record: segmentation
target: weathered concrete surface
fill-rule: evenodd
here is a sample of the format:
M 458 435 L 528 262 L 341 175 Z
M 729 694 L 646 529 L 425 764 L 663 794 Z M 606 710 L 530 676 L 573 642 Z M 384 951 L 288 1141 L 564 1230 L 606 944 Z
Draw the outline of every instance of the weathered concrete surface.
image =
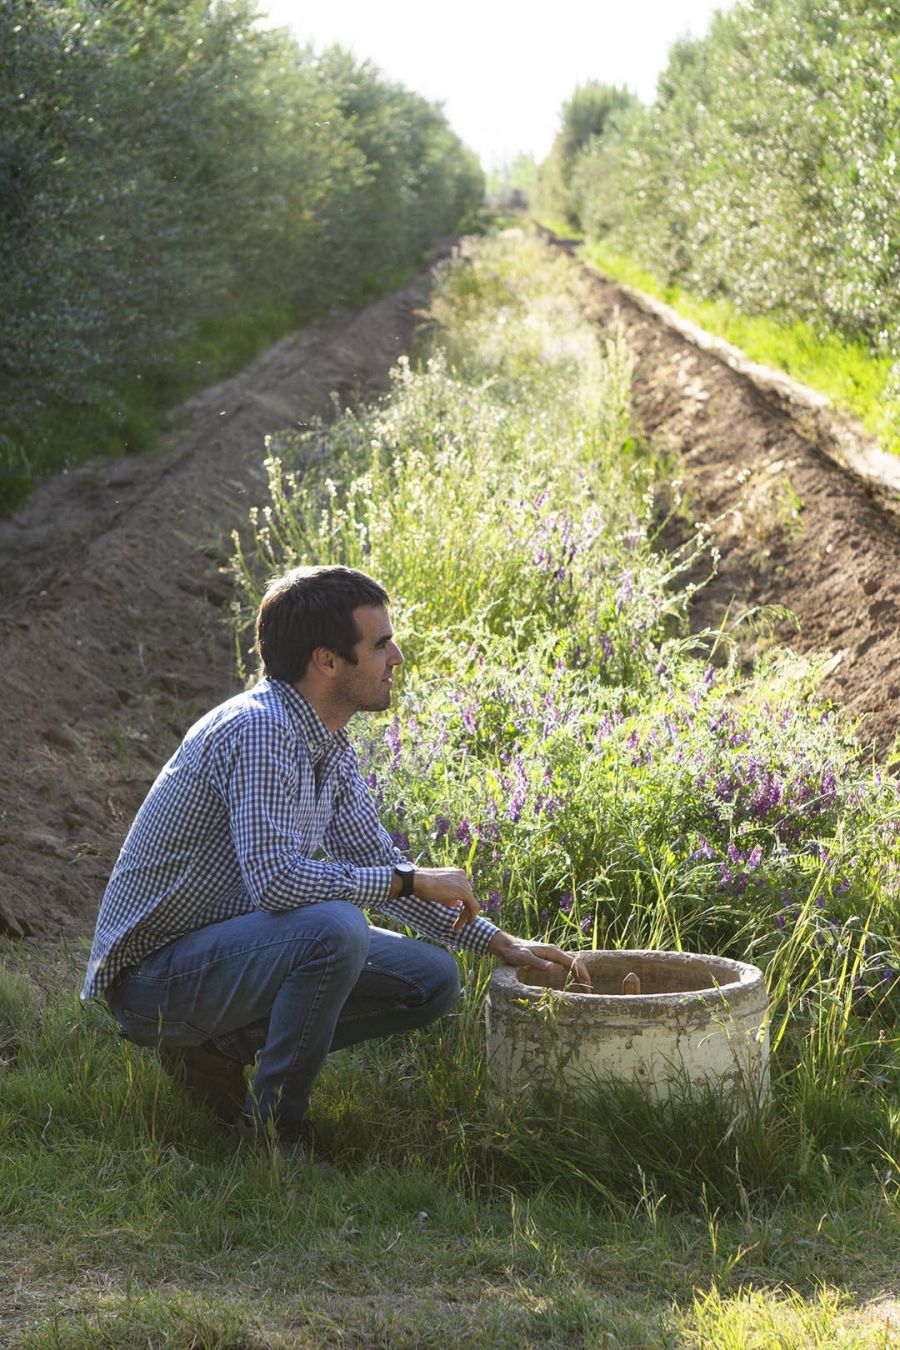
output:
M 486 1012 L 489 1077 L 496 1096 L 515 1096 L 549 1086 L 583 1088 L 592 1082 L 618 1079 L 642 1085 L 654 1097 L 671 1096 L 689 1085 L 717 1087 L 730 1095 L 740 1092 L 757 1100 L 768 1093 L 768 1038 L 767 997 L 762 973 L 751 965 L 721 958 L 684 953 L 629 950 L 584 953 L 584 957 L 595 993 L 568 992 L 555 972 L 550 982 L 539 972 L 500 967 L 491 978 Z M 640 977 L 641 994 L 622 994 L 623 979 L 632 972 Z

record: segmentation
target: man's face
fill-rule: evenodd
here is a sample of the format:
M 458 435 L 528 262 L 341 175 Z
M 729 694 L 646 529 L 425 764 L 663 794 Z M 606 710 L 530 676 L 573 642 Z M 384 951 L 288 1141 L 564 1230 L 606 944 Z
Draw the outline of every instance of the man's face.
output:
M 382 711 L 390 705 L 393 672 L 402 663 L 403 657 L 393 638 L 393 630 L 385 606 L 359 606 L 353 612 L 360 638 L 353 650 L 357 664 L 342 661 L 340 678 L 335 691 L 341 702 L 354 711 Z

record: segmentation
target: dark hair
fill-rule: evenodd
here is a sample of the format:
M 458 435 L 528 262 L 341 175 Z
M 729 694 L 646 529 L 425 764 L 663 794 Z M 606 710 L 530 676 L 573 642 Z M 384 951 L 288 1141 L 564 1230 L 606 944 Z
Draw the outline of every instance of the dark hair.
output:
M 359 606 L 388 604 L 388 595 L 381 585 L 360 571 L 342 566 L 300 567 L 271 580 L 261 602 L 256 621 L 256 642 L 265 675 L 293 683 L 305 675 L 311 655 L 319 646 L 333 651 L 352 664 L 357 664 L 353 649 L 361 637 L 352 612 Z

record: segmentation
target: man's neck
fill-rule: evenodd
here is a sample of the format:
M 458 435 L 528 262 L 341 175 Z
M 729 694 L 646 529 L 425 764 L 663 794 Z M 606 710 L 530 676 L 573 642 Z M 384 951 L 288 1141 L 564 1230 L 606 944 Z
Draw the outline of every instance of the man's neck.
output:
M 294 687 L 309 704 L 317 714 L 327 729 L 333 734 L 343 729 L 349 721 L 352 713 L 344 709 L 339 709 L 332 707 L 321 691 L 310 687 L 304 679 L 295 683 Z

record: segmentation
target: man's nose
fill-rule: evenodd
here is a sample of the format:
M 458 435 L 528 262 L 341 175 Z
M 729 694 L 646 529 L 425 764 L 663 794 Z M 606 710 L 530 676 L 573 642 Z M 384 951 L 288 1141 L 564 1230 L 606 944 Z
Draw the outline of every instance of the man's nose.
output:
M 391 643 L 389 649 L 389 663 L 392 667 L 401 665 L 404 659 L 402 653 L 399 648 L 395 643 Z

